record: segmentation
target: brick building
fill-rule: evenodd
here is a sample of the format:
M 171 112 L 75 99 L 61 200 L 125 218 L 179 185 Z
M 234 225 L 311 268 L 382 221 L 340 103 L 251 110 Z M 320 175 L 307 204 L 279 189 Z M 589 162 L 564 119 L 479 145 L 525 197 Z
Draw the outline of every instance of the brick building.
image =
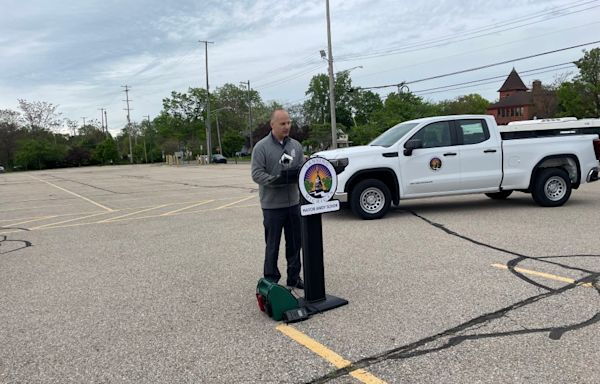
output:
M 557 102 L 555 92 L 543 89 L 541 81 L 537 80 L 533 81 L 531 90 L 524 84 L 514 67 L 499 90 L 499 101 L 490 105 L 486 110 L 486 114 L 495 116 L 497 124 L 504 125 L 512 121 L 529 120 L 539 118 L 547 118 L 554 117 L 557 109 Z

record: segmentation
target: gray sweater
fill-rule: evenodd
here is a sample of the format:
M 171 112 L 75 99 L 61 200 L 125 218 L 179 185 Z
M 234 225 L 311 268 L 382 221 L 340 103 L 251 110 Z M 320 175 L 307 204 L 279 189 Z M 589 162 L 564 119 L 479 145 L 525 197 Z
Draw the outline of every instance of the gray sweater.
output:
M 259 186 L 259 193 L 261 208 L 268 209 L 284 208 L 299 204 L 299 194 L 297 177 L 289 180 L 282 179 L 281 171 L 287 169 L 297 169 L 301 167 L 304 162 L 304 158 L 302 145 L 296 140 L 289 137 L 285 138 L 283 145 L 270 133 L 255 145 L 252 152 L 251 171 L 252 178 Z M 284 165 L 280 164 L 280 160 L 284 152 L 293 157 L 289 165 Z

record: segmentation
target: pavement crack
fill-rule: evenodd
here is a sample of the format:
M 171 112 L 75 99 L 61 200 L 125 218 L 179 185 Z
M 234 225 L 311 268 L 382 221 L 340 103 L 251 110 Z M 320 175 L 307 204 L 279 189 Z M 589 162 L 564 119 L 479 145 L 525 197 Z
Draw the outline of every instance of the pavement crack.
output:
M 487 313 L 436 334 L 403 346 L 392 349 L 354 362 L 343 368 L 335 370 L 323 376 L 310 381 L 309 383 L 325 383 L 359 369 L 364 369 L 376 364 L 392 360 L 401 360 L 445 350 L 459 345 L 466 341 L 542 333 L 547 333 L 549 338 L 553 340 L 558 340 L 567 332 L 577 330 L 596 323 L 600 322 L 600 311 L 582 322 L 560 326 L 553 326 L 529 329 L 509 317 L 509 313 L 537 302 L 541 300 L 562 294 L 585 283 L 590 283 L 600 296 L 600 272 L 592 271 L 549 260 L 554 259 L 580 257 L 600 257 L 594 254 L 533 257 L 491 245 L 471 238 L 449 229 L 444 225 L 426 218 L 413 211 L 408 212 L 446 233 L 477 245 L 515 256 L 507 265 L 510 273 L 539 289 L 543 292 L 530 297 L 493 312 Z M 557 289 L 548 287 L 529 278 L 516 270 L 516 265 L 525 260 L 533 260 L 572 270 L 587 273 L 584 277 Z M 506 318 L 517 325 L 520 329 L 504 332 L 482 333 L 472 333 L 501 318 Z
M 107 189 L 90 184 L 86 183 L 61 177 L 54 175 L 52 175 L 53 178 L 59 180 L 66 181 L 83 185 L 96 189 L 104 191 L 115 194 L 123 194 L 122 192 L 118 192 Z
M 401 360 L 424 355 L 448 349 L 459 345 L 466 341 L 540 333 L 548 333 L 550 339 L 558 340 L 564 333 L 582 328 L 600 322 L 600 312 L 582 322 L 566 326 L 529 329 L 522 326 L 517 330 L 502 332 L 467 334 L 459 334 L 463 332 L 476 330 L 495 320 L 503 318 L 510 312 L 527 306 L 544 299 L 561 294 L 577 287 L 580 282 L 600 278 L 600 272 L 593 276 L 589 276 L 559 289 L 533 296 L 493 312 L 482 315 L 441 332 L 406 345 L 399 347 L 356 361 L 345 367 L 331 372 L 308 383 L 325 383 L 329 381 L 349 374 L 357 369 L 365 369 L 376 364 L 391 360 Z M 436 342 L 442 342 L 441 345 L 425 349 L 421 348 Z

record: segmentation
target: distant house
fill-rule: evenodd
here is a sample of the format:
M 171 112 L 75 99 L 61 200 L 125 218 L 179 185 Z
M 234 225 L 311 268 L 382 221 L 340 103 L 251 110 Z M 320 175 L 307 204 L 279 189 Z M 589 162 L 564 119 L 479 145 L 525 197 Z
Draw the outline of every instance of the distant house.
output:
M 543 89 L 542 84 L 540 80 L 534 80 L 532 84 L 532 91 L 526 86 L 514 68 L 513 68 L 509 75 L 499 90 L 499 101 L 489 106 L 486 110 L 486 114 L 495 116 L 497 124 L 504 125 L 512 121 L 528 120 L 540 118 L 549 118 L 555 116 L 557 108 L 557 99 L 554 91 Z
M 348 147 L 351 145 L 352 141 L 349 140 L 349 135 L 345 133 L 342 129 L 338 128 L 337 129 L 337 147 L 339 148 Z

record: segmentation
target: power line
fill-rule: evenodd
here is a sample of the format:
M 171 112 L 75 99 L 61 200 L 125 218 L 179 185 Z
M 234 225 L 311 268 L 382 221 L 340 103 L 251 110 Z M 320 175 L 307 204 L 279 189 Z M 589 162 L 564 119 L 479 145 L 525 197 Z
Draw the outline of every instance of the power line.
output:
M 417 51 L 446 45 L 452 43 L 460 42 L 486 36 L 497 33 L 494 29 L 501 28 L 501 31 L 504 32 L 530 25 L 581 12 L 591 9 L 599 7 L 600 5 L 593 6 L 583 9 L 557 15 L 555 13 L 568 9 L 596 2 L 598 0 L 594 0 L 577 5 L 564 8 L 556 9 L 544 13 L 517 19 L 511 19 L 512 21 L 497 23 L 491 26 L 486 27 L 443 38 L 432 39 L 410 44 L 396 48 L 388 48 L 361 55 L 354 55 L 340 56 L 336 61 L 351 61 L 361 59 L 374 58 Z M 506 26 L 531 19 L 535 19 L 545 15 L 551 15 L 555 15 L 545 19 L 508 28 Z M 487 33 L 455 40 L 457 38 L 487 31 L 492 31 Z
M 412 91 L 411 93 L 424 92 L 457 86 L 471 84 L 489 80 L 497 79 L 506 78 L 506 75 L 499 75 L 497 76 L 489 77 L 477 80 L 470 81 L 453 84 L 449 85 L 430 88 L 416 91 Z M 550 68 L 554 68 L 552 71 L 560 70 L 561 69 L 565 69 L 573 65 L 573 61 L 564 63 L 547 66 L 532 69 L 523 71 L 519 71 L 520 75 L 529 73 Z M 555 68 L 560 66 L 562 68 Z
M 458 37 L 471 35 L 499 28 L 505 31 L 522 27 L 527 25 L 523 25 L 507 29 L 505 26 L 549 15 L 552 17 L 536 21 L 537 23 L 568 15 L 597 7 L 597 6 L 587 8 L 568 13 L 558 14 L 555 13 L 598 2 L 598 0 L 591 1 L 579 1 L 567 4 L 563 6 L 554 7 L 546 11 L 539 13 L 501 21 L 489 26 L 478 28 L 448 37 L 425 40 L 396 48 L 388 48 L 377 50 L 365 55 L 343 56 L 339 56 L 336 60 L 336 62 L 379 57 L 389 55 L 417 51 L 423 49 L 435 47 L 433 46 L 409 50 L 412 48 L 444 42 L 445 46 L 449 41 Z M 293 66 L 299 69 L 301 73 L 294 74 L 274 80 L 261 83 L 261 80 L 254 79 L 255 87 L 262 89 L 278 85 L 297 78 L 316 69 L 317 67 L 308 70 L 300 69 L 317 61 L 311 59 L 312 54 L 298 61 L 273 69 L 262 76 L 267 76 L 281 69 L 286 69 Z M 488 33 L 484 35 L 472 37 L 471 38 L 486 36 L 492 33 Z M 454 41 L 459 42 L 464 40 Z
M 472 84 L 464 86 L 459 86 L 464 84 L 473 83 L 473 82 L 460 83 L 443 87 L 439 87 L 439 89 L 433 88 L 427 90 L 413 91 L 412 93 L 420 95 L 434 94 L 437 93 L 451 91 L 489 84 L 497 84 L 497 81 L 492 81 L 480 82 L 485 80 L 483 79 L 477 81 L 477 84 Z M 527 74 L 523 74 L 526 72 L 521 72 L 522 77 L 527 77 L 541 74 L 545 73 L 554 72 L 564 69 L 568 69 L 570 67 L 568 66 L 541 71 L 533 72 Z M 505 75 L 501 77 L 506 77 Z
M 319 65 L 312 67 L 307 70 L 303 70 L 303 71 L 292 75 L 265 83 L 262 85 L 256 86 L 255 84 L 255 88 L 262 89 L 264 89 L 272 87 L 289 81 L 300 77 L 306 74 L 313 72 L 318 69 L 323 68 L 323 64 L 319 64 Z
M 492 25 L 476 29 L 449 37 L 425 40 L 391 50 L 385 49 L 364 55 L 346 56 L 338 57 L 337 61 L 351 61 L 359 59 L 373 58 L 390 55 L 417 51 L 425 49 L 485 36 L 492 34 L 497 32 L 492 32 L 460 40 L 449 41 L 461 36 L 466 36 L 491 30 L 501 28 L 503 32 L 514 29 L 568 15 L 599 7 L 599 5 L 557 15 L 555 13 L 598 2 L 598 0 L 591 1 L 577 2 L 560 7 L 554 7 L 547 11 L 533 15 L 529 15 L 514 19 L 498 22 Z M 265 89 L 296 79 L 321 67 L 319 64 L 318 66 L 302 71 L 270 81 L 261 84 L 260 80 L 255 81 L 259 83 L 254 88 Z M 547 15 L 551 15 L 552 17 L 526 24 L 510 28 L 505 26 L 541 17 Z M 315 60 L 308 60 L 298 65 L 299 69 L 306 64 L 311 64 Z M 292 64 L 289 64 L 281 68 L 289 67 Z M 424 46 L 421 48 L 417 47 Z
M 436 79 L 455 75 L 479 70 L 496 66 L 513 62 L 546 55 L 589 45 L 600 43 L 600 40 L 591 42 L 554 50 L 526 56 L 494 63 L 467 69 L 420 79 L 385 85 L 366 87 L 360 87 L 360 89 L 378 89 L 391 87 L 395 87 L 427 81 Z
M 318 63 L 320 63 L 320 59 L 315 59 L 315 53 L 312 53 L 310 55 L 303 58 L 276 68 L 272 69 L 265 73 L 261 75 L 263 78 L 275 73 L 288 70 L 293 70 Z M 253 80 L 253 84 L 258 82 L 260 85 L 261 80 Z M 318 50 L 315 48 L 315 52 Z
M 478 48 L 474 50 L 464 51 L 441 57 L 435 57 L 423 62 L 417 62 L 413 64 L 396 67 L 380 71 L 370 72 L 369 74 L 361 76 L 361 78 L 368 77 L 387 72 L 396 72 L 402 69 L 419 66 L 441 60 L 445 60 L 457 57 L 464 58 L 466 54 L 477 53 L 480 57 L 481 52 L 487 50 L 510 45 L 540 38 L 548 39 L 550 35 L 557 34 L 561 34 L 567 31 L 584 27 L 586 27 L 600 23 L 599 21 L 589 23 L 573 27 L 553 30 L 551 33 L 546 33 L 542 35 L 530 36 L 495 45 Z
M 419 42 L 415 42 L 407 45 L 395 48 L 387 48 L 373 51 L 372 54 L 381 53 L 388 53 L 400 49 L 411 48 L 427 44 L 436 43 L 450 40 L 458 36 L 465 36 L 474 34 L 501 27 L 505 30 L 507 25 L 529 20 L 550 14 L 554 14 L 561 11 L 590 3 L 596 2 L 597 0 L 585 2 L 581 4 L 573 5 L 573 3 L 563 8 L 557 7 L 552 8 L 548 11 L 531 15 L 524 16 L 517 18 L 512 18 L 508 20 L 504 20 L 484 27 L 477 28 L 453 35 L 442 38 L 435 38 L 423 40 Z

